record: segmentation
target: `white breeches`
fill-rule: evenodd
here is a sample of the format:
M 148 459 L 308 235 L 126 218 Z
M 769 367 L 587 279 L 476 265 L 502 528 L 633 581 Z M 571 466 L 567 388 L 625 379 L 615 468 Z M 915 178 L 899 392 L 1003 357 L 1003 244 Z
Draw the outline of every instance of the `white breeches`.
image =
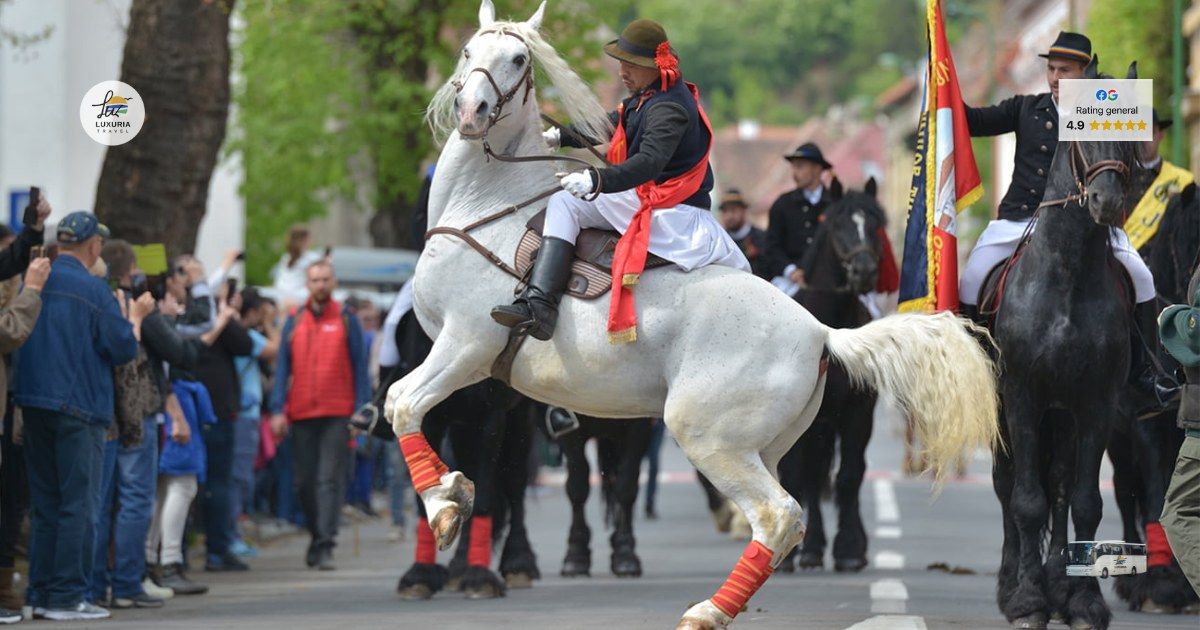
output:
M 656 210 L 652 214 L 649 247 L 650 252 L 674 263 L 686 271 L 710 264 L 717 264 L 750 271 L 749 262 L 711 212 L 702 208 L 684 205 Z M 549 199 L 543 234 L 574 243 L 582 228 L 614 229 L 624 234 L 640 205 L 636 192 L 632 190 L 619 193 L 602 194 L 594 201 L 581 200 L 562 190 Z
M 961 303 L 973 305 L 977 302 L 979 292 L 991 269 L 1013 254 L 1030 221 L 992 220 L 977 240 L 960 277 L 959 294 Z M 1141 303 L 1153 299 L 1156 293 L 1152 274 L 1139 254 L 1133 247 L 1123 229 L 1113 227 L 1111 231 L 1111 242 L 1115 256 L 1128 272 L 1133 283 L 1137 302 Z

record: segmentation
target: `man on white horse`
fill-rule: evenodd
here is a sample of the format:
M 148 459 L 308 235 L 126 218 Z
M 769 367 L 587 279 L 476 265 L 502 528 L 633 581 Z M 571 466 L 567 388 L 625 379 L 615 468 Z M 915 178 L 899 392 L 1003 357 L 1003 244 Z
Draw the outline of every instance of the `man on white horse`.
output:
M 610 340 L 616 343 L 636 340 L 636 321 L 630 291 L 642 271 L 647 250 L 674 263 L 686 271 L 713 263 L 751 271 L 748 260 L 709 211 L 713 177 L 708 161 L 713 132 L 693 86 L 682 81 L 675 56 L 662 25 L 645 19 L 632 22 L 604 51 L 621 62 L 619 76 L 631 95 L 609 116 L 616 129 L 607 158 L 612 167 L 569 173 L 559 180 L 563 189 L 549 200 L 542 242 L 526 289 L 513 304 L 494 307 L 491 318 L 504 326 L 525 328 L 534 339 L 550 340 L 557 320 L 558 303 L 568 283 L 575 241 L 582 228 L 615 229 L 623 234 L 614 259 L 614 306 L 609 326 Z M 544 133 L 549 146 L 583 146 L 575 133 L 563 138 L 557 128 Z

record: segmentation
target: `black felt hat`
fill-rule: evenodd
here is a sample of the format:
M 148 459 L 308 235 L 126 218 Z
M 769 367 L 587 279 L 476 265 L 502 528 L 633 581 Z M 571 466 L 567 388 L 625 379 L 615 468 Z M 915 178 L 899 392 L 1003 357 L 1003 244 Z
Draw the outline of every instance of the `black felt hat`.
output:
M 1070 32 L 1061 31 L 1047 52 L 1039 55 L 1044 58 L 1059 58 L 1077 61 L 1087 64 L 1092 60 L 1092 46 L 1089 38 L 1082 34 Z
M 791 153 L 784 156 L 788 161 L 799 160 L 808 160 L 821 165 L 823 169 L 830 169 L 834 167 L 825 159 L 819 147 L 815 143 L 809 142 L 803 144 L 798 147 Z
M 618 39 L 610 42 L 604 46 L 605 53 L 617 59 L 647 68 L 656 69 L 657 65 L 655 59 L 658 46 L 668 40 L 665 30 L 661 25 L 654 21 L 646 19 L 640 19 L 632 22 L 625 28 Z

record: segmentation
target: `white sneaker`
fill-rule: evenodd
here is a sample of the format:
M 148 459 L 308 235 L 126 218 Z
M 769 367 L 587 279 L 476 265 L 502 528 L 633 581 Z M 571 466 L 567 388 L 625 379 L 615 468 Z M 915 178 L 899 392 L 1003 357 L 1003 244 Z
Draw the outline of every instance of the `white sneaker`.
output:
M 45 619 L 60 621 L 93 620 L 106 619 L 111 616 L 110 611 L 106 609 L 92 604 L 85 601 L 78 604 L 74 607 L 67 609 L 46 609 L 45 614 Z
M 168 587 L 161 587 L 156 584 L 149 577 L 143 580 L 142 586 L 145 593 L 153 597 L 161 599 L 170 599 L 175 595 L 174 590 Z

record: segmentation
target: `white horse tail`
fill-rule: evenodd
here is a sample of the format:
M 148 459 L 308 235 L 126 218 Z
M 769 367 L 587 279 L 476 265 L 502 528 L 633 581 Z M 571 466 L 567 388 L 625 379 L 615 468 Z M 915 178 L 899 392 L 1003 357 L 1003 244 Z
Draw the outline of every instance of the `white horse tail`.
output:
M 999 443 L 997 370 L 974 334 L 991 341 L 985 330 L 948 312 L 934 315 L 916 314 L 893 315 L 854 329 L 829 329 L 826 345 L 834 360 L 844 367 L 854 384 L 871 386 L 885 396 L 890 396 L 909 419 L 939 484 L 969 450 L 981 447 L 992 448 Z

